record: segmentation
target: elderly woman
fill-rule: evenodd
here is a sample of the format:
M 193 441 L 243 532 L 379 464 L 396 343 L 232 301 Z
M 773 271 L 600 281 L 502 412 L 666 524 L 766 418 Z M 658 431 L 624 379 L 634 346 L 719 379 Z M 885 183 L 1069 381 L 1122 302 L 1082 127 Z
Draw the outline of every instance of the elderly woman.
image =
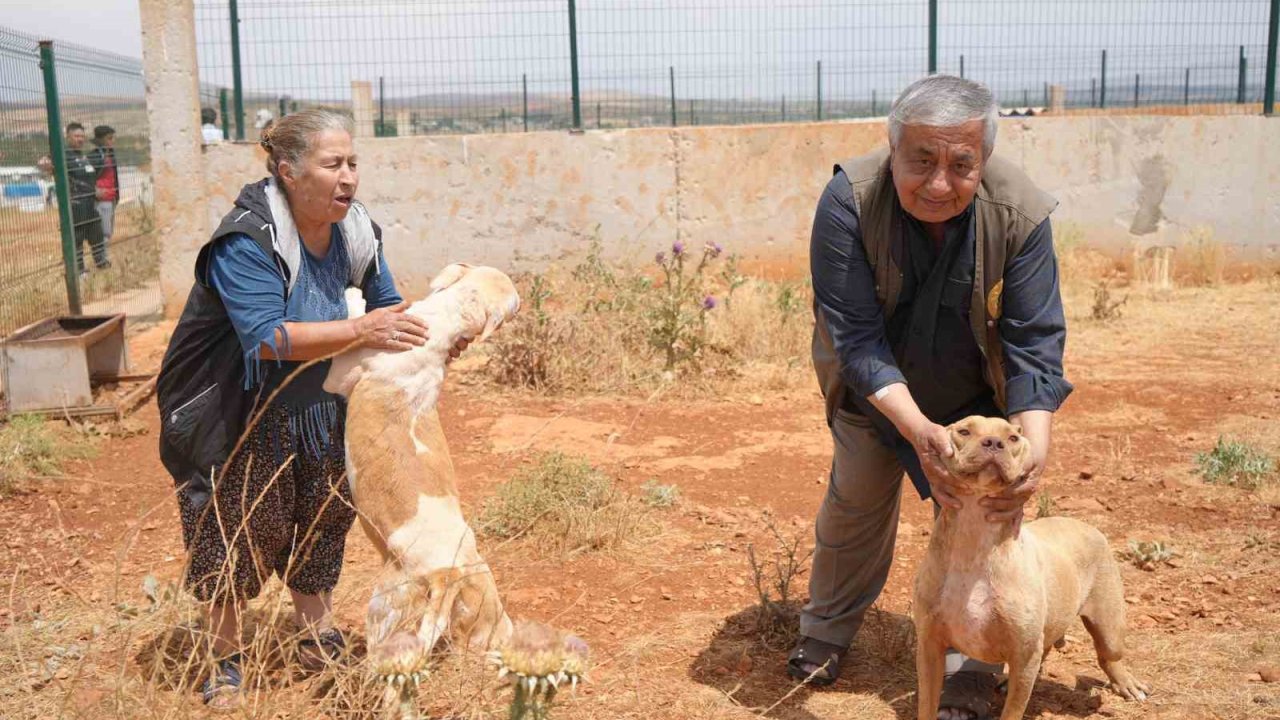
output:
M 303 667 L 315 669 L 342 656 L 345 642 L 331 621 L 331 594 L 341 571 L 345 537 L 355 517 L 344 469 L 344 400 L 321 389 L 329 363 L 317 363 L 288 378 L 305 363 L 354 345 L 402 352 L 425 342 L 428 328 L 408 314 L 382 254 L 380 229 L 355 199 L 359 178 L 349 117 L 328 110 L 308 110 L 279 119 L 262 137 L 270 177 L 242 188 L 234 206 L 198 254 L 195 282 L 163 361 L 157 393 L 162 414 L 161 458 L 175 479 L 188 561 L 184 584 L 200 600 L 208 603 L 215 667 L 202 689 L 205 702 L 222 709 L 240 701 L 240 617 L 244 602 L 257 596 L 271 572 L 279 575 L 292 594 L 296 621 L 304 637 L 298 648 Z M 343 294 L 352 286 L 362 291 L 369 313 L 350 320 Z M 261 416 L 235 451 L 241 433 L 260 409 Z

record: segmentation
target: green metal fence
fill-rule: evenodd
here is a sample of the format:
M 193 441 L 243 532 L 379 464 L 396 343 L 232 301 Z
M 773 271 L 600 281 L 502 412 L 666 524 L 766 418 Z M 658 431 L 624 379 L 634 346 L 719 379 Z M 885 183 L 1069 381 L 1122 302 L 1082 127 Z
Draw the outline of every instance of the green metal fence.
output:
M 263 122 L 293 108 L 314 105 L 352 107 L 353 83 L 368 82 L 374 93 L 374 127 L 379 135 L 795 121 L 880 115 L 904 85 L 930 71 L 957 73 L 986 82 L 1008 108 L 1047 106 L 1052 85 L 1064 88 L 1066 108 L 1083 111 L 1158 106 L 1177 112 L 1259 113 L 1275 78 L 1275 27 L 1280 0 L 784 0 L 510 0 L 504 2 L 388 0 L 354 4 L 338 0 L 195 0 L 200 70 L 209 107 L 224 94 L 232 131 L 252 141 Z
M 0 203 L 0 337 L 30 323 L 53 315 L 126 313 L 136 319 L 160 314 L 158 242 L 151 211 L 150 158 L 144 84 L 140 64 L 135 60 L 62 43 L 42 40 L 0 27 Z

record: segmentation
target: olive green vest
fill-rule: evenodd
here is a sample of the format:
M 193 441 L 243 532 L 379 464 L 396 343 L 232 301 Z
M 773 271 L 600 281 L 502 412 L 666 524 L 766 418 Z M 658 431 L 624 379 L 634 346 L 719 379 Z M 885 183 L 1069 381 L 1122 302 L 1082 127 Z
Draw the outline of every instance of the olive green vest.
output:
M 971 328 L 985 360 L 984 377 L 994 390 L 997 407 L 1005 408 L 1005 382 L 1002 347 L 997 322 L 1001 315 L 1004 268 L 1007 260 L 1017 256 L 1030 233 L 1046 219 L 1059 203 L 1041 190 L 1014 164 L 994 155 L 986 161 L 974 204 L 975 228 L 975 274 L 970 305 Z M 871 267 L 886 326 L 892 316 L 902 290 L 903 274 L 894 258 L 894 249 L 905 242 L 898 202 L 889 167 L 889 150 L 885 148 L 834 166 L 836 173 L 842 169 L 851 184 L 866 256 Z M 815 303 L 815 327 L 813 339 L 813 362 L 826 403 L 828 424 L 844 400 L 845 384 L 824 318 Z

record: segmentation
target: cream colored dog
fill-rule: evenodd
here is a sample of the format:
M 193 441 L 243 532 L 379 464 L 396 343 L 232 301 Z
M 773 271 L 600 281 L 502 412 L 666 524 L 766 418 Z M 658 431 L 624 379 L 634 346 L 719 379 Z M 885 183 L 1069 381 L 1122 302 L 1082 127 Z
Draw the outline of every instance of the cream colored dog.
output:
M 1051 517 L 1026 524 L 1019 534 L 1010 523 L 989 523 L 977 499 L 1001 491 L 1019 478 L 1030 448 L 1019 427 L 1000 419 L 972 416 L 948 427 L 956 454 L 944 460 L 951 473 L 961 480 L 961 509 L 943 509 L 937 518 L 929 549 L 917 576 L 913 612 L 918 641 L 918 718 L 936 720 L 944 677 L 945 651 L 950 647 L 984 662 L 1009 664 L 1008 692 L 1000 720 L 1022 719 L 1044 656 L 1060 640 L 1078 615 L 1094 641 L 1099 663 L 1118 693 L 1129 700 L 1145 700 L 1150 688 L 1133 676 L 1123 659 L 1126 628 L 1121 578 L 1105 537 L 1091 526 L 1069 518 Z
M 475 537 L 461 513 L 452 462 L 435 408 L 443 382 L 449 350 L 462 338 L 484 339 L 519 310 L 519 297 L 509 277 L 494 269 L 457 264 L 445 268 L 431 283 L 431 294 L 405 311 L 426 321 L 430 335 L 424 346 L 398 353 L 359 349 L 334 358 L 324 389 L 347 396 L 346 452 L 348 480 L 364 531 L 384 558 L 385 572 L 371 599 L 367 617 L 367 641 L 372 656 L 392 634 L 412 626 L 421 645 L 415 647 L 424 657 L 444 634 L 473 649 L 484 649 L 509 637 L 513 625 L 503 609 L 491 571 L 477 552 Z

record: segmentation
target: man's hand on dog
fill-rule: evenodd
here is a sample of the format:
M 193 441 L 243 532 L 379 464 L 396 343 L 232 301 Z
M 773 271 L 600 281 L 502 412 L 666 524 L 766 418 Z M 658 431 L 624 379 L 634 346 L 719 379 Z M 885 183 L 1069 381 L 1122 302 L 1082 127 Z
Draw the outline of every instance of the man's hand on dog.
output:
M 986 517 L 989 522 L 1014 522 L 1015 534 L 1019 532 L 1023 518 L 1023 508 L 1038 489 L 1050 447 L 1052 414 L 1045 411 L 1027 411 L 1014 416 L 1009 419 L 1020 427 L 1030 446 L 1030 453 L 1026 461 L 1022 477 L 999 494 L 984 498 L 979 502 L 989 510 Z
M 948 432 L 945 427 L 929 421 L 922 416 L 917 425 L 913 427 L 909 438 L 921 462 L 923 470 L 930 484 L 932 497 L 941 505 L 952 508 L 962 507 L 955 489 L 956 480 L 942 462 L 942 458 L 954 456 L 954 449 Z

